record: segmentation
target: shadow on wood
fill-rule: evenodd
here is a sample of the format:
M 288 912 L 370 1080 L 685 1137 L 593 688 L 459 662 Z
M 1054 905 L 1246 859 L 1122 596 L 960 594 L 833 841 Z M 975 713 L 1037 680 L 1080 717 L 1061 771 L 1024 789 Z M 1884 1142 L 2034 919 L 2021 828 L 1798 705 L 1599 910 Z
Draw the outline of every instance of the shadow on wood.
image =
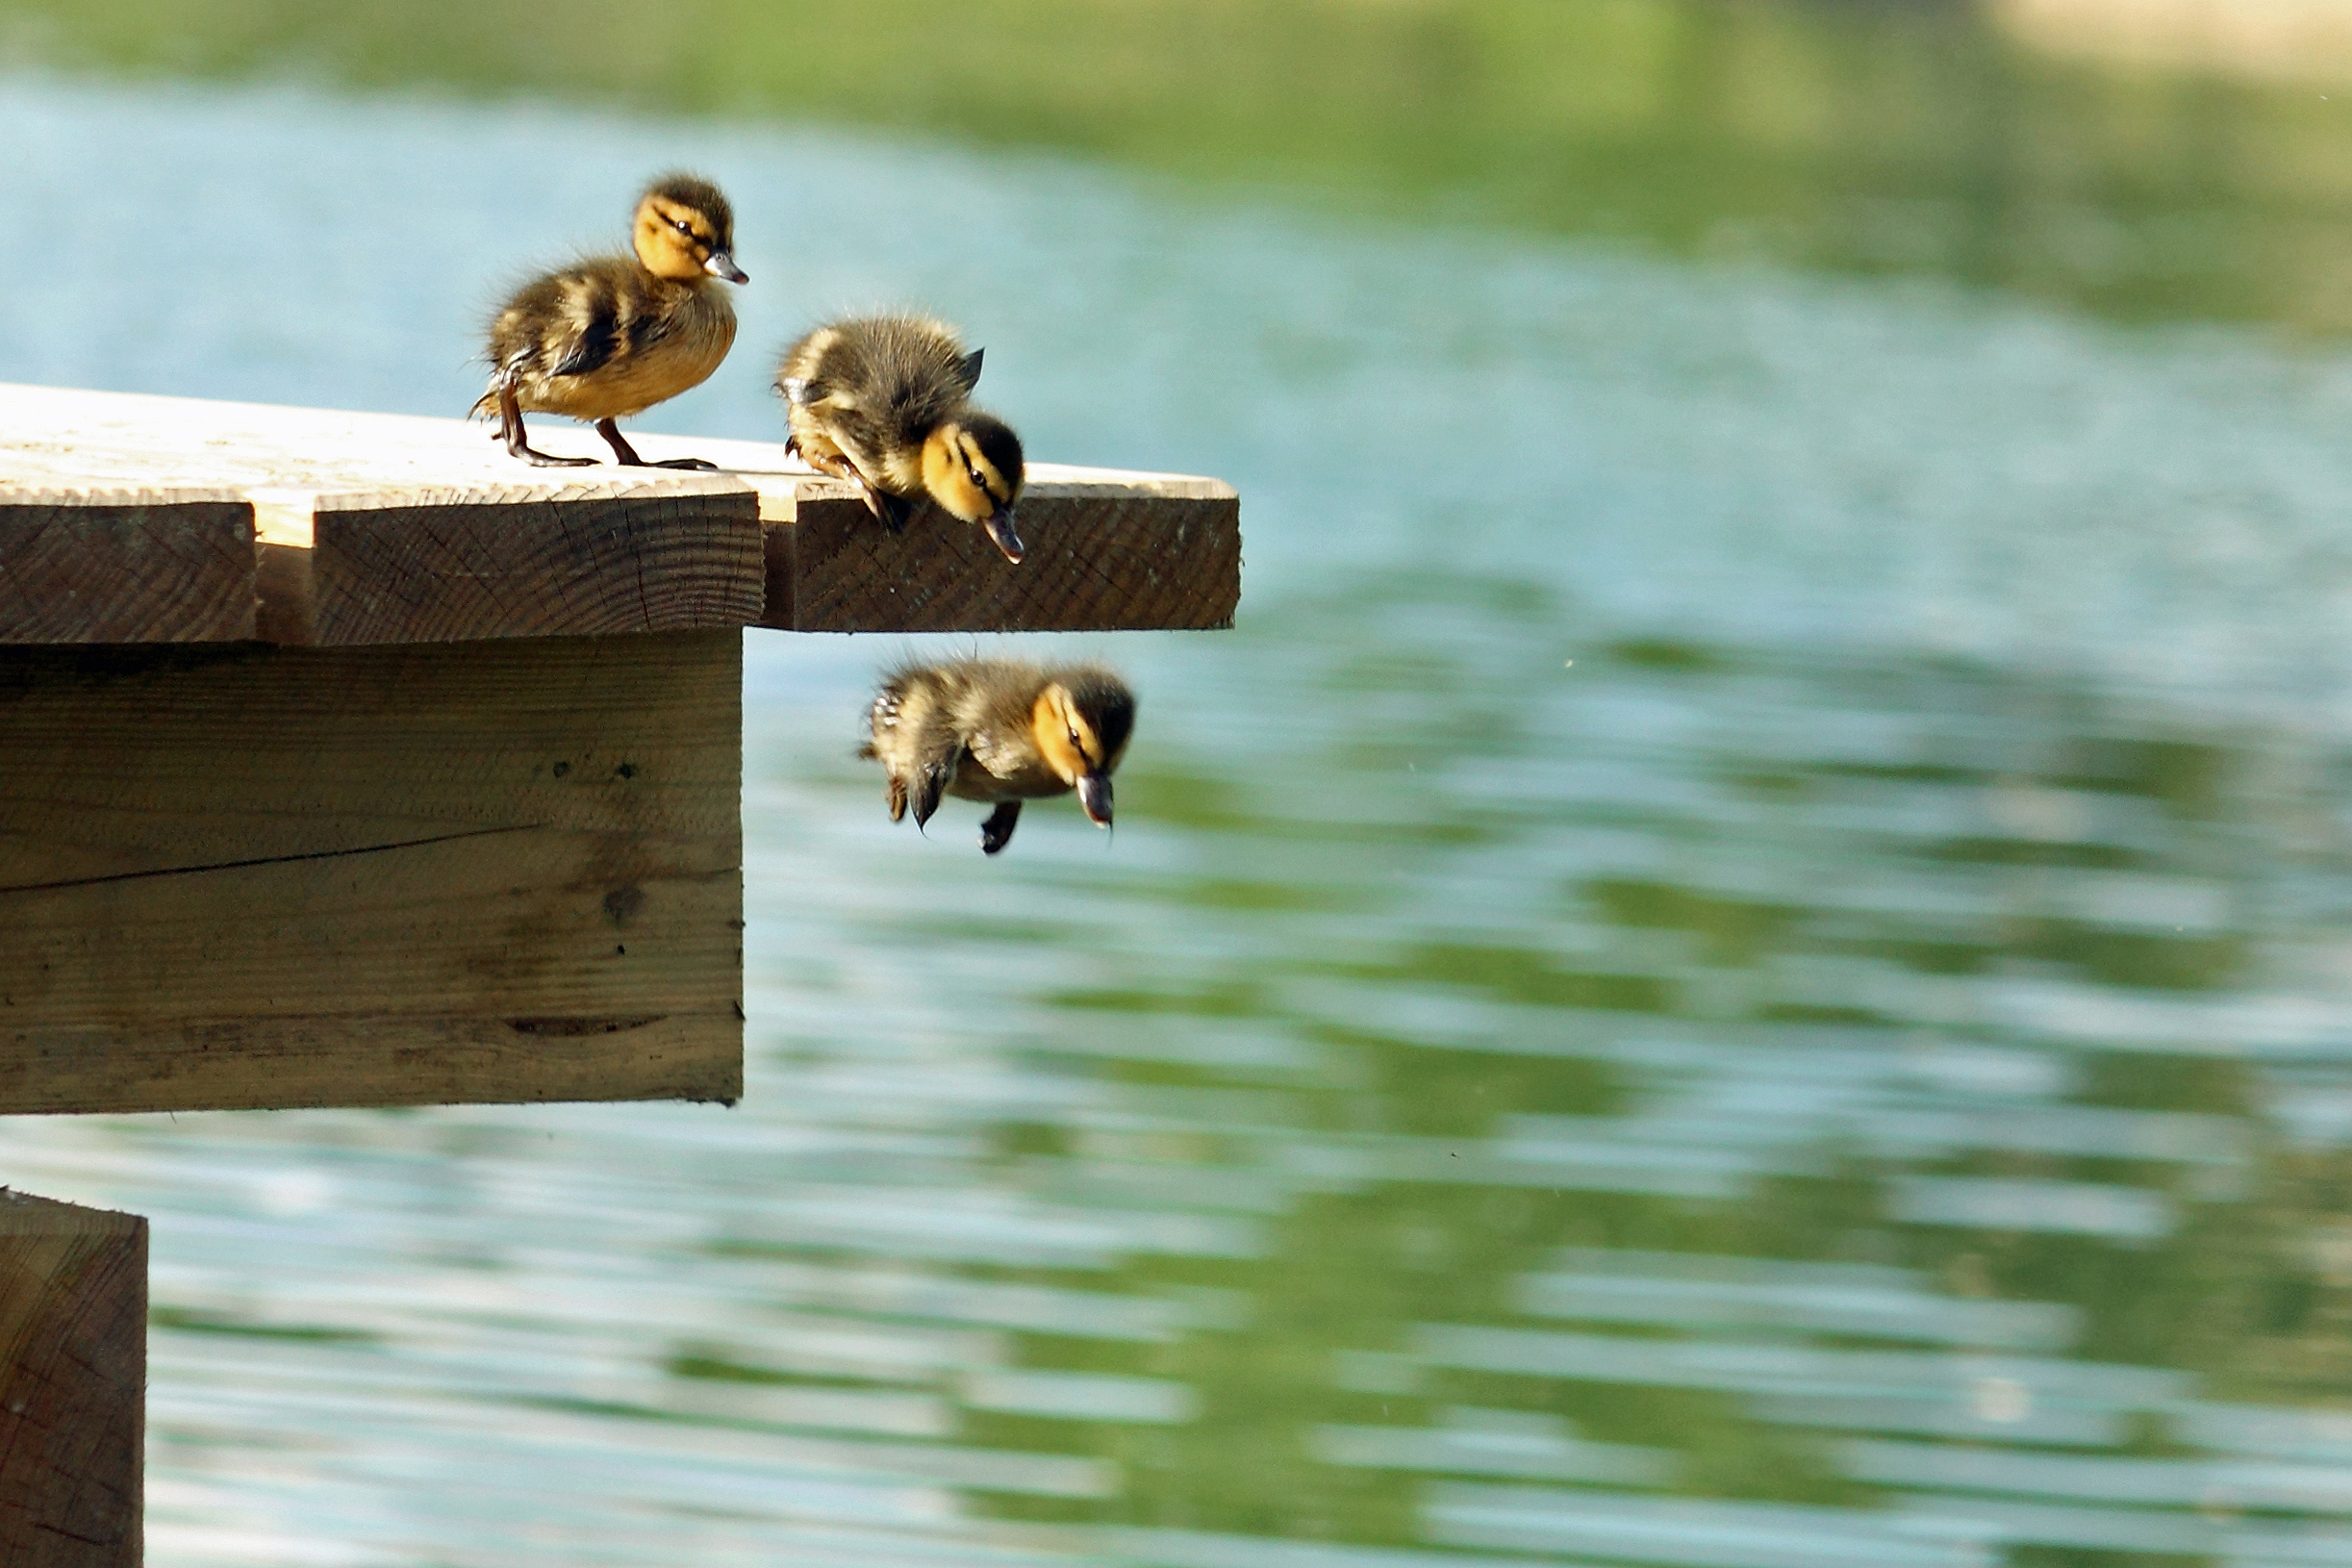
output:
M 0 1562 L 12 1568 L 136 1568 L 141 1558 L 148 1227 L 139 1216 L 84 1208 L 0 1189 Z
M 214 642 L 256 636 L 255 544 L 252 504 L 228 491 L 50 493 L 35 490 L 0 493 L 0 643 Z
M 0 650 L 0 749 L 10 772 L 0 802 L 0 1112 L 72 1112 L 607 1099 L 736 1099 L 741 1085 L 740 631 L 323 649 L 258 645 Z

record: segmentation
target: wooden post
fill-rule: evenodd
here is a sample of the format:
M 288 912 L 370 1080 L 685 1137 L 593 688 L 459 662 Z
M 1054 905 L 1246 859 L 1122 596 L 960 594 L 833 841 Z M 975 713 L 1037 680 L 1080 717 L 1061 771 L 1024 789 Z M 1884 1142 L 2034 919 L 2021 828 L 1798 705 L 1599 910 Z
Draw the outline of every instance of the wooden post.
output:
M 141 1558 L 148 1227 L 139 1216 L 85 1208 L 0 1189 L 0 1562 L 12 1568 L 135 1568 Z

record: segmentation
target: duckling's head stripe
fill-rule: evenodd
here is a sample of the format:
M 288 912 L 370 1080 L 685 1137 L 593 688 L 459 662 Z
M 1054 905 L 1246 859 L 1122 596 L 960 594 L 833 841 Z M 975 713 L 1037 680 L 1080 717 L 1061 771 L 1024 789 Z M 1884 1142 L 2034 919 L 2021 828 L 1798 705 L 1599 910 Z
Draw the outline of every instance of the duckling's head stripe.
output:
M 1130 737 L 1137 705 L 1132 692 L 1119 677 L 1106 670 L 1079 668 L 1057 672 L 1062 684 L 1070 691 L 1074 707 L 1083 714 L 1094 729 L 1106 758 L 1117 758 Z
M 1018 495 L 1024 484 L 1024 463 L 1022 445 L 1015 432 L 1000 419 L 977 410 L 966 409 L 960 417 L 961 425 L 978 446 L 981 454 L 1001 478 L 1014 495 Z
M 645 192 L 645 197 L 655 197 L 692 209 L 709 219 L 715 231 L 719 248 L 732 250 L 732 214 L 730 204 L 715 185 L 697 176 L 681 172 L 666 175 L 654 182 Z

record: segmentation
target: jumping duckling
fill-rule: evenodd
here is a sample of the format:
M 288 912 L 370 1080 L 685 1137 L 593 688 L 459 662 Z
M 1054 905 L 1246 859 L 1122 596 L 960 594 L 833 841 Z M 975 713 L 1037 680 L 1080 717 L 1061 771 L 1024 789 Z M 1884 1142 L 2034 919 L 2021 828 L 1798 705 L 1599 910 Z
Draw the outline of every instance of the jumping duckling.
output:
M 646 466 L 619 431 L 616 421 L 689 390 L 708 378 L 726 356 L 738 329 L 731 306 L 713 279 L 738 285 L 749 281 L 732 259 L 732 208 L 715 185 L 679 173 L 657 180 L 640 199 L 634 221 L 632 256 L 592 257 L 536 279 L 519 289 L 499 312 L 489 331 L 490 388 L 471 412 L 499 418 L 497 436 L 512 454 L 539 466 L 591 466 L 596 459 L 550 457 L 528 445 L 521 412 L 551 412 L 593 423 L 623 466 Z M 714 466 L 699 459 L 679 459 L 649 466 L 708 468 Z
M 1113 672 L 1094 666 L 1044 666 L 968 658 L 939 665 L 906 665 L 888 673 L 871 707 L 871 738 L 859 754 L 885 764 L 891 819 L 900 822 L 911 804 L 919 827 L 928 822 L 945 794 L 994 805 L 979 833 L 984 853 L 998 854 L 1013 836 L 1024 800 L 1076 793 L 1088 819 L 1107 828 L 1113 818 L 1111 776 L 1130 737 L 1137 701 L 1129 688 Z
M 903 528 L 917 500 L 926 493 L 947 512 L 967 522 L 981 524 L 1008 561 L 1019 564 L 1025 549 L 1015 528 L 1014 507 L 1025 480 L 1022 448 L 1016 434 L 999 419 L 967 405 L 981 370 L 982 351 L 965 352 L 951 327 L 916 316 L 844 319 L 816 329 L 785 350 L 777 374 L 777 388 L 787 400 L 789 443 L 812 467 L 856 484 L 871 512 L 894 532 Z

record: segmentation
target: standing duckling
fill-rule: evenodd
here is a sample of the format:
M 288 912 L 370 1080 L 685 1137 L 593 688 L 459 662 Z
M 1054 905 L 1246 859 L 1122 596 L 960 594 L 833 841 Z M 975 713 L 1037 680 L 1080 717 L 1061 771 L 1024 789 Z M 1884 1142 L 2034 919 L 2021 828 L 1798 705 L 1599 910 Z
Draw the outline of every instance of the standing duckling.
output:
M 590 258 L 534 280 L 518 291 L 495 316 L 489 334 L 490 388 L 471 412 L 499 418 L 498 436 L 512 454 L 539 466 L 591 466 L 596 459 L 550 457 L 527 444 L 522 411 L 559 414 L 594 423 L 622 465 L 646 466 L 619 431 L 616 421 L 690 390 L 709 377 L 726 356 L 737 331 L 734 312 L 714 279 L 739 285 L 749 281 L 732 259 L 732 208 L 714 184 L 678 173 L 657 180 L 642 196 L 634 218 L 633 255 Z M 699 459 L 679 459 L 649 466 L 708 468 L 714 466 Z
M 994 805 L 979 833 L 985 854 L 999 853 L 1013 835 L 1024 800 L 1076 793 L 1089 820 L 1107 828 L 1113 821 L 1111 778 L 1131 734 L 1137 700 L 1128 687 L 1112 671 L 1091 666 L 1043 666 L 969 658 L 945 664 L 904 666 L 888 673 L 871 708 L 871 738 L 859 754 L 885 764 L 891 820 L 901 821 L 911 803 L 919 826 L 926 824 L 945 794 Z
M 776 385 L 786 399 L 791 447 L 813 467 L 857 485 L 871 512 L 894 532 L 903 528 L 915 501 L 928 493 L 948 514 L 982 526 L 1008 561 L 1018 565 L 1025 549 L 1016 530 L 1014 507 L 1025 479 L 1021 443 L 1004 422 L 967 404 L 981 371 L 982 350 L 966 353 L 951 327 L 917 316 L 849 318 L 819 327 L 784 351 Z

